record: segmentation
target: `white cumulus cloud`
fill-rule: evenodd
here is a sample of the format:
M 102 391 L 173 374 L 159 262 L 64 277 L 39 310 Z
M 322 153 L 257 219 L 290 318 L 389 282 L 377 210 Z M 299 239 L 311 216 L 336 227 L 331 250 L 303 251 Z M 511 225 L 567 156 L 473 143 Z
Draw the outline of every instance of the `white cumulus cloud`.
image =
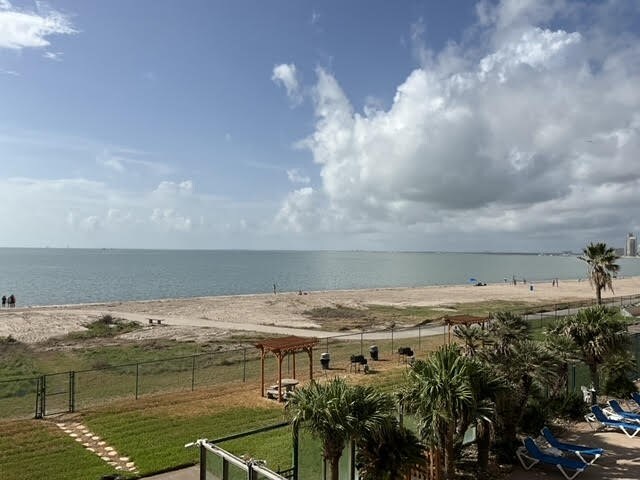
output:
M 192 226 L 192 222 L 191 218 L 180 215 L 172 209 L 165 209 L 155 208 L 150 217 L 151 221 L 167 229 L 187 232 L 191 230 Z
M 299 105 L 302 101 L 302 94 L 295 64 L 280 64 L 273 67 L 272 77 L 272 81 L 283 86 L 285 89 L 288 97 L 294 106 Z
M 14 6 L 7 0 L 3 0 L 0 4 L 0 48 L 19 50 L 26 48 L 33 48 L 46 47 L 50 45 L 49 37 L 55 35 L 67 35 L 77 33 L 68 15 L 52 9 L 41 3 L 36 3 L 36 11 L 23 10 Z
M 640 81 L 640 39 L 636 33 L 607 30 L 596 18 L 569 1 L 503 1 L 496 4 L 483 2 L 478 5 L 479 18 L 473 38 L 422 57 L 420 64 L 397 88 L 390 108 L 366 106 L 362 114 L 355 109 L 333 74 L 319 67 L 313 93 L 316 129 L 299 144 L 308 149 L 321 168 L 322 188 L 296 190 L 287 197 L 276 219 L 286 219 L 291 230 L 302 231 L 332 224 L 336 230 L 358 223 L 389 232 L 410 228 L 432 235 L 455 232 L 545 234 L 561 237 L 580 245 L 586 239 L 626 231 L 640 220 L 627 206 L 640 203 Z M 584 22 L 563 23 L 579 12 Z M 329 208 L 317 209 L 324 202 Z
M 301 174 L 299 170 L 297 169 L 290 169 L 286 171 L 289 181 L 293 183 L 297 183 L 306 184 L 310 183 L 310 179 L 308 176 Z

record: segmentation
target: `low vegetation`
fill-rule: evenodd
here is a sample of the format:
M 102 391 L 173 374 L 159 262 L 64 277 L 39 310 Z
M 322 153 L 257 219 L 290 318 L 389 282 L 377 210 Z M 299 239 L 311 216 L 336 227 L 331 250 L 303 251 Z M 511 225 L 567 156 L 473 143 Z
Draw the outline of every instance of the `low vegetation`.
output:
M 112 317 L 110 314 L 106 314 L 94 321 L 85 325 L 85 330 L 76 332 L 69 333 L 68 337 L 72 339 L 84 339 L 97 338 L 114 337 L 121 334 L 126 333 L 142 328 L 140 323 Z
M 443 305 L 437 307 L 415 306 L 399 307 L 383 305 L 368 305 L 361 308 L 351 307 L 339 304 L 333 307 L 320 307 L 307 310 L 302 313 L 310 319 L 318 323 L 326 330 L 350 330 L 358 328 L 388 328 L 393 325 L 397 327 L 423 325 L 442 318 L 446 315 L 458 315 L 462 314 L 484 316 L 497 311 L 535 309 L 535 305 L 524 302 L 491 300 L 483 302 Z

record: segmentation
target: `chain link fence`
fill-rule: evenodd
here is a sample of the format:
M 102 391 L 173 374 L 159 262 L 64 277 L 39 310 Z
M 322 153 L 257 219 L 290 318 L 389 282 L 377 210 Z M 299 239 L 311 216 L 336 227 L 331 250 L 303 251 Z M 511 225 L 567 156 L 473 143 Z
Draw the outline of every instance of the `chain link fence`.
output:
M 249 347 L 227 351 L 201 354 L 77 371 L 61 372 L 32 377 L 0 381 L 0 418 L 40 418 L 57 413 L 81 411 L 117 400 L 128 399 L 135 400 L 142 396 L 156 393 L 189 391 L 240 382 L 250 382 L 259 385 L 261 365 L 259 350 Z M 313 350 L 313 366 L 314 377 L 342 371 L 363 371 L 362 365 L 352 363 L 352 356 L 361 355 L 368 360 L 368 370 L 373 372 L 388 362 L 407 363 L 407 356 L 398 353 L 400 349 L 410 349 L 417 355 L 423 354 L 446 342 L 447 336 L 446 328 L 427 325 L 419 327 L 395 328 L 384 331 L 366 331 L 322 338 Z M 592 305 L 591 301 L 560 303 L 542 308 L 515 311 L 532 322 L 575 314 L 579 309 Z M 308 355 L 297 355 L 296 378 L 302 381 L 309 379 Z M 607 305 L 619 307 L 640 302 L 640 295 L 607 299 Z M 274 357 L 265 357 L 265 378 L 276 381 L 278 364 Z M 569 372 L 570 387 L 574 390 L 585 382 L 581 365 Z M 293 358 L 288 354 L 283 363 L 283 376 L 293 376 Z M 640 336 L 634 336 L 633 350 L 636 360 L 636 365 L 640 365 Z M 331 355 L 328 368 L 324 368 L 320 361 L 322 352 Z M 372 345 L 378 349 L 378 359 L 374 360 L 370 352 Z

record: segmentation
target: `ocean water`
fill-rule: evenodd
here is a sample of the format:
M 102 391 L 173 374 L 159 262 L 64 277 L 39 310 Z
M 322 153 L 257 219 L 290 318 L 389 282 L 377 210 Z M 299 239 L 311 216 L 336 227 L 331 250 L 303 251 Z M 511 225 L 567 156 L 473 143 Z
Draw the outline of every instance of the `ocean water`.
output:
M 257 293 L 272 293 L 274 282 L 279 291 L 351 289 L 383 287 L 403 287 L 469 283 L 470 277 L 486 283 L 503 282 L 504 278 L 525 278 L 529 281 L 549 281 L 553 278 L 572 279 L 586 276 L 586 265 L 574 256 L 548 256 L 513 254 L 382 252 L 287 251 L 189 251 L 94 249 L 26 249 L 0 248 L 0 294 L 16 294 L 18 306 L 61 304 Z M 640 259 L 620 259 L 621 276 L 640 275 Z

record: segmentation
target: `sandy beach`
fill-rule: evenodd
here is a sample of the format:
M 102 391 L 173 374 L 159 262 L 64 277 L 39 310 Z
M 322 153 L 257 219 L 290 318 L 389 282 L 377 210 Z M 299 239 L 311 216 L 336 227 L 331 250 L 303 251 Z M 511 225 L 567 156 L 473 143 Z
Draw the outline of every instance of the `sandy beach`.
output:
M 534 290 L 530 291 L 530 284 L 492 284 L 480 287 L 469 285 L 308 292 L 303 295 L 293 292 L 270 294 L 206 297 L 97 304 L 0 309 L 0 336 L 12 336 L 22 342 L 35 343 L 84 329 L 83 325 L 107 313 L 118 317 L 148 325 L 148 318 L 161 319 L 162 326 L 150 327 L 127 334 L 131 339 L 158 338 L 172 338 L 184 340 L 196 340 L 201 337 L 223 336 L 235 331 L 290 334 L 318 332 L 321 326 L 309 320 L 303 313 L 310 308 L 343 306 L 363 308 L 369 305 L 383 305 L 399 307 L 428 306 L 442 309 L 444 315 L 451 305 L 497 300 L 547 304 L 561 301 L 591 299 L 595 293 L 587 281 L 561 281 L 557 288 L 549 282 L 534 284 Z M 640 294 L 640 276 L 615 280 L 615 296 Z M 611 292 L 606 292 L 604 298 L 612 297 Z

